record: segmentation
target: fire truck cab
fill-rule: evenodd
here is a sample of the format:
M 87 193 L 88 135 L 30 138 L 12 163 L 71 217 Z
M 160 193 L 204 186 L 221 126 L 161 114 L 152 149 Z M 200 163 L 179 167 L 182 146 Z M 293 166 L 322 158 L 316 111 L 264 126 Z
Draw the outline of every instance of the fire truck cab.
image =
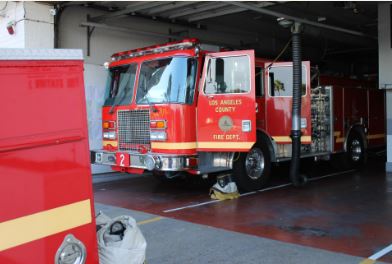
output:
M 131 173 L 142 173 L 145 169 L 168 178 L 178 176 L 184 173 L 199 175 L 222 171 L 233 170 L 233 175 L 237 183 L 242 189 L 251 190 L 259 189 L 268 182 L 272 163 L 291 159 L 291 140 L 292 62 L 276 62 L 260 59 L 255 59 L 253 51 L 248 50 L 221 52 L 216 53 L 201 50 L 197 39 L 186 39 L 182 41 L 112 54 L 112 61 L 108 64 L 109 72 L 106 99 L 102 110 L 103 128 L 103 149 L 92 151 L 92 163 L 110 165 L 114 170 Z M 346 123 L 338 135 L 334 128 L 340 121 L 335 119 L 333 90 L 332 86 L 319 86 L 311 90 L 310 62 L 302 62 L 302 96 L 301 129 L 302 156 L 328 157 L 332 153 L 346 151 L 357 155 L 351 162 L 358 163 L 364 161 L 367 143 L 365 117 L 351 122 L 358 135 L 353 147 L 347 135 L 349 128 Z M 344 138 L 344 142 L 335 142 L 336 137 Z

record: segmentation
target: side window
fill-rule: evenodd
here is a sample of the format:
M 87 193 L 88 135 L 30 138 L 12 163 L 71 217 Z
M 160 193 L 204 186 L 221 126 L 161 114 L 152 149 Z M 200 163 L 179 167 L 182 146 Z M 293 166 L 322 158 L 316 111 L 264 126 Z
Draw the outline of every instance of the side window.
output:
M 248 56 L 236 56 L 234 57 L 210 58 L 208 61 L 207 71 L 206 76 L 204 90 L 205 94 L 216 94 L 239 93 L 245 93 L 249 92 L 251 88 L 250 77 L 250 60 Z
M 263 72 L 264 72 L 263 68 L 259 67 L 256 67 L 255 70 L 255 87 L 256 97 L 260 97 L 264 96 L 264 85 L 263 78 L 264 76 Z
M 282 96 L 286 97 L 288 96 L 292 96 L 293 82 L 293 70 L 292 66 L 279 66 L 275 67 L 271 67 L 269 70 L 269 95 L 272 96 L 278 96 L 276 97 Z M 306 68 L 304 65 L 302 68 L 302 84 L 301 88 L 302 92 L 302 96 L 306 94 L 306 83 L 307 79 L 306 72 Z

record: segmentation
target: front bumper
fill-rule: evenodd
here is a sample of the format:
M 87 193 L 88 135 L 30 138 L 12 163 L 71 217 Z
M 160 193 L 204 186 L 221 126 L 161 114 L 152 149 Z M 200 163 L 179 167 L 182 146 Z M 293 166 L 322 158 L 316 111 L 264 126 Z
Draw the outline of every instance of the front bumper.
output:
M 189 169 L 189 159 L 195 156 L 170 155 L 164 154 L 159 154 L 151 153 L 143 154 L 131 152 L 117 152 L 119 153 L 129 155 L 129 166 L 123 166 L 125 167 L 141 169 L 145 169 L 150 171 L 154 170 L 165 171 L 183 171 Z M 91 163 L 94 164 L 106 165 L 115 166 L 120 166 L 116 158 L 116 152 L 107 151 L 103 150 L 91 150 Z

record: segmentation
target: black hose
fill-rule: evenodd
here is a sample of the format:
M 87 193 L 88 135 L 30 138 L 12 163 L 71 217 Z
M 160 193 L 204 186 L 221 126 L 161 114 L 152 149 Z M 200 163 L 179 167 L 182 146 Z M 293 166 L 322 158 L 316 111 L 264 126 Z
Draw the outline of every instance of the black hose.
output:
M 301 136 L 301 107 L 302 85 L 302 69 L 301 46 L 301 35 L 299 29 L 293 29 L 292 36 L 292 50 L 293 72 L 293 82 L 292 115 L 292 128 L 291 132 L 292 146 L 292 157 L 290 167 L 290 178 L 294 186 L 303 186 L 307 181 L 306 177 L 299 174 L 300 164 Z

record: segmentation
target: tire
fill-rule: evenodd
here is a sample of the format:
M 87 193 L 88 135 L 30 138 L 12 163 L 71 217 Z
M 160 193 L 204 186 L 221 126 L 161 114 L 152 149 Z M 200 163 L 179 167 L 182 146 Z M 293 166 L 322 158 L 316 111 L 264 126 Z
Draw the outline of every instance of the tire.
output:
M 365 165 L 367 161 L 367 155 L 363 140 L 358 133 L 354 133 L 349 136 L 349 137 L 347 141 L 347 151 L 345 157 L 345 161 L 347 165 L 347 167 L 352 168 L 359 168 Z
M 265 186 L 268 182 L 270 177 L 271 171 L 271 159 L 269 151 L 267 144 L 263 141 L 256 143 L 249 152 L 245 153 L 239 153 L 239 157 L 234 161 L 233 168 L 233 177 L 240 190 L 251 191 L 258 190 Z

